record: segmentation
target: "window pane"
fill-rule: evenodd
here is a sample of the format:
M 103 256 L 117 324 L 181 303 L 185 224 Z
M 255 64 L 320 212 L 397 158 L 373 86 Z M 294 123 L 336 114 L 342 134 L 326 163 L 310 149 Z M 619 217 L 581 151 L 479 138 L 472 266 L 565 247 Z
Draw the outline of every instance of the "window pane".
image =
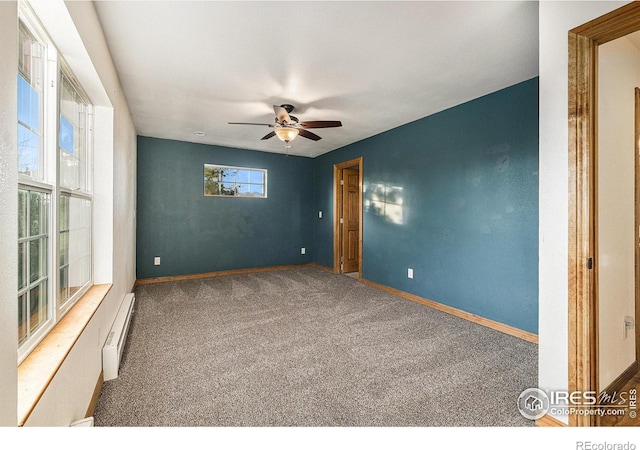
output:
M 40 136 L 31 130 L 27 129 L 22 125 L 18 123 L 18 172 L 37 179 L 42 179 L 43 175 L 40 170 L 41 152 L 41 143 Z
M 62 266 L 69 264 L 69 231 L 61 231 L 59 244 L 60 248 L 59 253 L 60 261 L 59 265 Z
M 250 193 L 255 196 L 264 196 L 264 186 L 260 185 L 250 185 Z
M 69 227 L 69 217 L 68 219 L 69 202 L 70 196 L 60 196 L 59 201 L 59 209 L 60 231 L 68 231 Z
M 18 197 L 18 239 L 23 238 L 27 236 L 27 212 L 28 192 L 24 190 L 19 190 Z
M 44 47 L 30 32 L 24 24 L 20 21 L 19 28 L 19 71 L 30 83 L 34 87 L 41 91 L 42 90 L 43 68 Z
M 19 59 L 19 73 L 17 77 L 18 123 L 18 172 L 36 179 L 43 179 L 44 175 L 43 167 L 42 122 L 42 96 L 44 69 L 44 46 L 32 35 L 24 24 L 20 21 L 18 47 Z
M 32 334 L 48 319 L 48 313 L 46 301 L 46 288 L 47 284 L 45 281 L 29 291 L 29 333 Z
M 26 285 L 27 274 L 26 271 L 26 260 L 27 256 L 26 245 L 25 241 L 18 244 L 18 290 L 22 290 Z
M 20 345 L 25 341 L 28 335 L 27 328 L 27 294 L 18 297 L 18 341 Z
M 64 73 L 61 76 L 61 88 L 59 130 L 60 176 L 60 184 L 65 187 L 73 189 L 88 190 L 87 169 L 87 106 L 79 93 Z
M 37 132 L 41 131 L 40 122 L 40 92 L 33 86 L 22 76 L 18 74 L 18 121 L 27 127 Z
M 58 302 L 61 303 L 70 296 L 69 289 L 69 267 L 65 266 L 60 269 L 59 289 L 59 293 Z
M 91 277 L 91 200 L 63 196 L 60 203 L 68 205 L 60 210 L 60 274 L 59 305 L 63 305 L 71 296 L 89 282 Z M 68 224 L 67 229 L 61 224 Z
M 234 183 L 222 183 L 221 186 L 221 194 L 224 195 L 229 195 L 231 196 L 236 195 L 237 192 L 236 187 Z
M 46 238 L 43 237 L 29 242 L 29 249 L 30 275 L 29 279 L 30 283 L 35 282 L 46 275 Z
M 238 170 L 237 173 L 236 182 L 239 183 L 249 183 L 249 180 L 251 171 L 247 170 Z
M 46 194 L 32 191 L 30 194 L 30 204 L 29 208 L 30 216 L 29 218 L 30 222 L 30 236 L 35 236 L 45 234 L 47 225 L 46 220 Z
M 238 173 L 238 170 L 224 168 L 226 169 L 221 169 L 222 179 L 223 182 L 235 182 L 237 173 Z
M 250 180 L 251 184 L 264 184 L 264 172 L 260 171 L 251 171 Z

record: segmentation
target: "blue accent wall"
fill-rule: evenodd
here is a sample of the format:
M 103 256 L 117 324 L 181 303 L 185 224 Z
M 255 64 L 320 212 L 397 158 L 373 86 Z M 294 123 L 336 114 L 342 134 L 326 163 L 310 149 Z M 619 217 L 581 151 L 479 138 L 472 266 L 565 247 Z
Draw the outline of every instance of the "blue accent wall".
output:
M 145 137 L 138 137 L 137 208 L 137 279 L 145 278 L 293 264 L 313 262 L 312 224 L 312 159 L 300 157 Z M 268 169 L 268 199 L 205 197 L 203 193 L 203 168 L 205 163 Z M 161 265 L 155 267 L 153 263 L 156 256 L 161 257 Z M 301 256 L 301 247 L 306 247 L 306 254 Z
M 314 261 L 330 268 L 333 264 L 333 165 L 362 155 L 364 168 L 363 274 L 365 279 L 404 291 L 533 333 L 538 330 L 538 78 L 527 81 L 320 156 L 313 160 L 314 191 Z M 407 278 L 407 268 L 414 268 L 414 279 Z M 318 218 L 317 210 L 323 211 L 323 219 Z

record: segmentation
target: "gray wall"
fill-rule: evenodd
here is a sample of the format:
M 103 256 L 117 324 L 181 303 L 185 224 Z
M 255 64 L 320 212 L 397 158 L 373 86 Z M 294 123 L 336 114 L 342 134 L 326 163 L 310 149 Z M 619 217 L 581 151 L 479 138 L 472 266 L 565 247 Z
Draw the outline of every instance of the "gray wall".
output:
M 317 264 L 332 267 L 333 187 L 333 165 L 360 156 L 364 159 L 363 277 L 370 280 L 537 334 L 538 314 L 538 78 L 530 80 L 323 155 L 314 160 L 314 257 Z M 373 193 L 381 186 L 392 188 L 394 195 L 388 197 L 387 214 L 380 210 L 380 196 Z M 407 268 L 414 268 L 414 279 L 407 279 Z M 318 219 L 317 210 L 323 210 L 323 219 Z

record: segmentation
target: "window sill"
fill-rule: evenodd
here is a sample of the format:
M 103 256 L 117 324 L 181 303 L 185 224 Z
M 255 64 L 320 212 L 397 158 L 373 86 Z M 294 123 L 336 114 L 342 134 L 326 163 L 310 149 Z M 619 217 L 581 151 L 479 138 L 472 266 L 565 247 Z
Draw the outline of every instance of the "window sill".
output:
M 18 367 L 18 426 L 23 426 L 80 336 L 107 295 L 112 286 L 111 284 L 93 285 L 78 301 L 30 354 L 24 360 Z

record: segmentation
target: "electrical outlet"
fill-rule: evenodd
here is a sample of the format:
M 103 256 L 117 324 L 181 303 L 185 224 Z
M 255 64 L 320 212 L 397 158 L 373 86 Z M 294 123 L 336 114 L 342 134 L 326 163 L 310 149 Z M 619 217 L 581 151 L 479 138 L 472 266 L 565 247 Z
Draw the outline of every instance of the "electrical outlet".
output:
M 409 279 L 413 279 L 413 270 L 412 268 L 408 268 L 407 275 Z
M 306 248 L 302 247 L 301 249 L 301 253 L 302 255 L 306 254 Z
M 322 211 L 318 211 L 318 218 L 321 219 L 322 219 Z
M 160 257 L 158 256 L 154 258 L 154 265 L 159 266 L 160 264 Z

